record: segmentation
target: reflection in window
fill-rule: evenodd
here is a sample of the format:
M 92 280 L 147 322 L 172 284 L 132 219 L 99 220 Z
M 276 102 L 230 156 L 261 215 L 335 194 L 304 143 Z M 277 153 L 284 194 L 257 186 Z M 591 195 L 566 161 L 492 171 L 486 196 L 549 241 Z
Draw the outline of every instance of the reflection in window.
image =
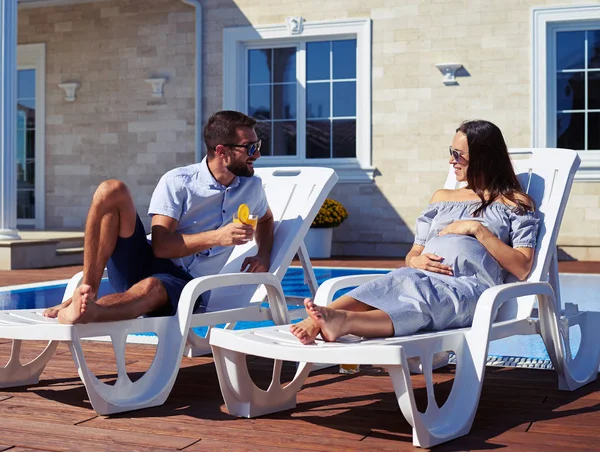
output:
M 588 122 L 593 125 L 588 128 L 588 149 L 600 150 L 600 113 L 588 113 Z
M 600 150 L 600 30 L 557 31 L 556 40 L 556 107 L 557 115 L 556 120 L 557 146 L 578 150 Z
M 331 141 L 330 126 L 330 120 L 313 120 L 307 121 L 306 130 L 306 158 L 330 158 L 330 145 Z
M 261 155 L 279 155 L 296 156 L 297 81 L 296 70 L 296 47 L 267 49 L 253 49 L 248 51 L 248 114 L 258 121 L 256 129 L 257 135 L 263 142 L 261 150 Z
M 17 76 L 17 219 L 35 219 L 35 140 L 36 132 L 35 89 L 35 70 L 19 70 Z
M 317 82 L 307 84 L 306 93 L 306 112 L 307 118 L 314 119 L 318 118 L 329 117 L 330 109 L 330 82 Z

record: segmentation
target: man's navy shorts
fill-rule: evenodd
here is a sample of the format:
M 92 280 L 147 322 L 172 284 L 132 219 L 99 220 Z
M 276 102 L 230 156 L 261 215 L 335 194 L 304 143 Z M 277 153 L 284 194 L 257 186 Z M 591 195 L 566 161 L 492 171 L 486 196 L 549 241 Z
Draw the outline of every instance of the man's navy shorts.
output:
M 140 281 L 149 277 L 154 277 L 161 281 L 167 292 L 169 301 L 158 309 L 148 314 L 148 316 L 166 316 L 175 314 L 181 293 L 186 283 L 193 279 L 187 272 L 177 266 L 169 259 L 158 258 L 154 256 L 151 245 L 147 241 L 145 230 L 139 215 L 137 215 L 134 235 L 128 238 L 118 238 L 112 255 L 107 264 L 109 281 L 116 292 L 124 292 Z

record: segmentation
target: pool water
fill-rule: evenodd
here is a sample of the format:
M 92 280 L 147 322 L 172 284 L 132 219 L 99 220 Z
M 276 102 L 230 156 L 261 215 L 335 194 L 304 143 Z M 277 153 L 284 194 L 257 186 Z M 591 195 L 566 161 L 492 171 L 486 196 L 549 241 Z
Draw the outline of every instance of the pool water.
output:
M 29 287 L 17 286 L 6 288 L 0 288 L 0 310 L 25 309 L 39 309 L 53 306 L 61 302 L 64 291 L 67 285 L 66 281 L 29 285 Z M 287 272 L 282 282 L 283 291 L 287 296 L 306 297 L 310 296 L 310 290 L 304 282 L 304 273 L 302 268 L 290 267 Z M 380 270 L 316 268 L 315 273 L 319 285 L 329 279 L 336 277 L 361 274 L 385 274 L 387 270 Z M 100 297 L 114 292 L 107 279 L 103 279 L 98 292 Z M 350 288 L 339 291 L 338 295 L 348 292 Z
M 25 287 L 0 288 L 0 309 L 4 310 L 17 309 L 39 309 L 49 307 L 57 304 L 61 301 L 66 285 L 64 281 L 32 285 Z M 568 274 L 560 274 L 560 291 L 563 302 L 573 302 L 578 304 L 580 310 L 600 310 L 600 275 Z M 496 357 L 524 357 L 535 363 L 548 360 L 549 358 L 540 336 L 514 336 L 506 339 L 494 341 L 490 344 L 489 352 L 492 363 Z M 310 296 L 309 288 L 304 282 L 304 274 L 302 268 L 291 267 L 287 272 L 282 282 L 283 289 L 286 296 L 305 297 Z M 388 270 L 361 269 L 315 268 L 315 273 L 319 284 L 331 278 L 359 274 L 385 274 Z M 235 329 L 243 329 L 271 325 L 273 322 L 238 322 Z M 114 292 L 107 280 L 103 280 L 98 294 L 102 296 Z M 572 352 L 575 353 L 578 347 L 579 339 L 576 330 L 572 336 Z M 336 297 L 352 289 L 348 288 L 337 292 Z M 206 328 L 197 328 L 197 333 L 202 334 L 206 333 Z M 290 307 L 290 309 L 303 309 L 300 307 Z M 546 364 L 540 364 L 541 368 Z

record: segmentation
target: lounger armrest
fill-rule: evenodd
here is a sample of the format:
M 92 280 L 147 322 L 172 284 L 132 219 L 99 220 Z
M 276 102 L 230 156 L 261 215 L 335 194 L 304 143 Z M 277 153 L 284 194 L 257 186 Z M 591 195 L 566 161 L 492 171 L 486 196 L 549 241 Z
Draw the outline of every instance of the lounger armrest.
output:
M 489 340 L 490 329 L 496 313 L 502 303 L 511 299 L 526 296 L 539 295 L 548 297 L 554 302 L 555 296 L 551 285 L 546 282 L 516 282 L 499 285 L 489 288 L 482 294 L 477 303 L 475 310 L 472 326 L 470 333 L 477 335 L 484 334 L 484 336 L 479 336 L 483 339 Z
M 280 281 L 271 273 L 224 273 L 222 274 L 212 275 L 196 278 L 186 284 L 181 296 L 178 311 L 187 309 L 191 310 L 195 302 L 202 293 L 213 289 L 231 286 L 248 285 L 264 285 L 267 291 L 267 295 L 268 301 L 275 323 L 280 324 L 290 323 L 290 321 L 284 294 Z
M 325 306 L 329 304 L 333 301 L 333 297 L 337 291 L 345 288 L 357 286 L 368 282 L 378 277 L 382 276 L 382 274 L 367 274 L 365 275 L 355 275 L 333 278 L 326 281 L 321 284 L 315 295 L 315 303 L 321 306 Z

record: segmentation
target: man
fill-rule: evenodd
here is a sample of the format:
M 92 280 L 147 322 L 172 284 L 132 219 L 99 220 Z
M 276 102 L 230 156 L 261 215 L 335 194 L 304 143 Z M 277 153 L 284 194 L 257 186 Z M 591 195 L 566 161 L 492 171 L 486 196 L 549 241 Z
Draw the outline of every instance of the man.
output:
M 273 240 L 273 216 L 268 206 L 261 180 L 254 176 L 254 163 L 260 156 L 260 143 L 254 130 L 255 120 L 237 111 L 222 111 L 212 115 L 204 129 L 204 138 L 208 155 L 199 163 L 169 171 L 160 180 L 150 201 L 149 214 L 152 218 L 152 243 L 147 241 L 144 229 L 126 185 L 118 180 L 106 180 L 95 191 L 87 219 L 85 232 L 83 281 L 71 299 L 44 312 L 46 317 L 57 317 L 60 323 L 70 324 L 130 319 L 147 314 L 152 316 L 173 315 L 176 311 L 180 295 L 186 283 L 195 277 L 218 273 L 228 259 L 234 245 L 247 243 L 255 235 L 258 246 L 258 255 L 245 259 L 241 270 L 252 272 L 268 271 Z M 251 225 L 232 222 L 232 216 L 242 202 L 259 218 L 255 233 Z M 105 265 L 112 286 L 118 293 L 96 298 Z

